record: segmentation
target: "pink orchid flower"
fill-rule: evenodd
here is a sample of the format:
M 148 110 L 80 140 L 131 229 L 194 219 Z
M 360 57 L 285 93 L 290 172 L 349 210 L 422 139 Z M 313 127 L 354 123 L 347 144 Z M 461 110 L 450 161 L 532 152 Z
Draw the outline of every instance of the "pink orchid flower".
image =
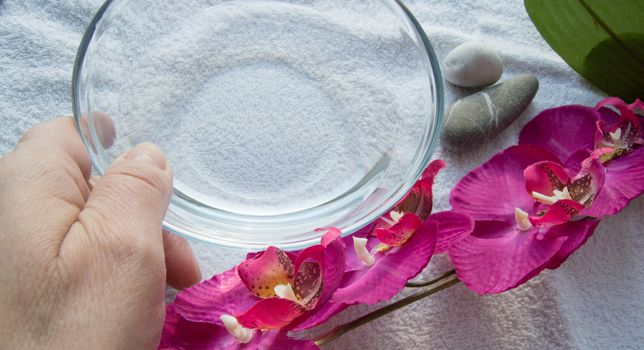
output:
M 556 268 L 587 240 L 598 224 L 597 220 L 578 219 L 578 215 L 590 208 L 603 183 L 603 169 L 597 157 L 585 161 L 581 171 L 572 177 L 554 155 L 540 147 L 521 145 L 506 149 L 466 175 L 451 192 L 450 201 L 453 208 L 470 214 L 475 220 L 475 227 L 471 234 L 447 249 L 459 278 L 471 289 L 480 294 L 500 293 L 520 285 L 546 268 Z
M 597 157 L 590 157 L 582 162 L 582 168 L 576 176 L 571 177 L 560 164 L 552 161 L 542 161 L 528 166 L 524 171 L 527 192 L 538 202 L 546 206 L 537 216 L 528 216 L 526 212 L 519 208 L 515 209 L 515 217 L 522 227 L 528 228 L 532 226 L 539 227 L 545 227 L 565 223 L 585 209 L 590 207 L 604 182 L 604 170 Z M 529 222 L 525 222 L 522 218 L 528 218 Z
M 173 340 L 181 341 L 186 339 L 182 332 L 195 332 L 187 324 L 202 329 L 216 329 L 220 333 L 226 335 L 218 339 L 204 335 L 205 339 L 213 341 L 209 346 L 219 348 L 237 348 L 243 344 L 254 344 L 252 348 L 267 348 L 275 346 L 274 342 L 296 342 L 283 335 L 297 318 L 304 318 L 329 300 L 341 281 L 345 268 L 344 243 L 338 230 L 330 229 L 322 238 L 322 243 L 303 250 L 297 254 L 288 253 L 272 246 L 259 254 L 249 254 L 249 258 L 236 267 L 179 293 L 174 302 L 168 309 L 169 315 L 174 315 L 175 319 L 167 318 L 165 323 L 172 322 L 165 329 L 163 337 L 165 344 L 171 344 Z
M 341 285 L 333 295 L 331 302 L 337 304 L 370 304 L 389 299 L 402 289 L 407 281 L 422 271 L 438 248 L 442 252 L 453 242 L 466 236 L 473 229 L 473 220 L 467 215 L 454 212 L 444 212 L 431 215 L 432 205 L 432 189 L 435 175 L 446 165 L 441 159 L 431 163 L 410 191 L 393 209 L 370 226 L 351 236 L 344 238 L 347 246 L 352 245 L 354 249 L 347 248 L 347 271 Z M 328 304 L 326 309 L 341 307 Z
M 546 149 L 564 161 L 564 166 L 572 171 L 580 171 L 582 160 L 592 156 L 599 157 L 605 170 L 605 182 L 593 205 L 585 214 L 590 216 L 601 217 L 615 214 L 620 211 L 632 200 L 644 192 L 644 133 L 642 129 L 644 105 L 639 99 L 629 105 L 617 98 L 608 98 L 598 103 L 595 108 L 574 105 L 555 108 L 543 111 L 523 128 L 518 143 L 539 146 Z
M 166 316 L 161 340 L 158 349 L 163 350 L 205 350 L 224 349 L 247 350 L 267 350 L 272 349 L 313 350 L 320 349 L 312 341 L 293 339 L 287 336 L 285 332 L 279 330 L 265 331 L 255 330 L 248 334 L 250 338 L 249 343 L 240 343 L 237 338 L 230 335 L 230 330 L 224 326 L 212 323 L 188 321 L 176 312 L 174 304 L 169 304 L 166 309 Z
M 407 281 L 417 275 L 427 264 L 434 253 L 445 252 L 447 248 L 470 233 L 474 226 L 473 219 L 467 214 L 449 211 L 432 214 L 432 188 L 436 174 L 446 165 L 442 160 L 436 160 L 430 164 L 410 191 L 391 211 L 368 226 L 345 238 L 345 245 L 354 247 L 346 250 L 346 271 L 340 286 L 335 292 L 330 300 L 301 322 L 293 326 L 293 330 L 305 329 L 319 325 L 352 304 L 370 304 L 389 299 L 402 289 Z
M 601 112 L 606 115 L 608 120 L 616 118 L 617 113 L 619 116 L 616 121 L 609 125 L 606 120 L 601 119 L 596 122 L 597 128 L 595 135 L 595 149 L 609 149 L 602 156 L 602 161 L 606 162 L 626 154 L 634 150 L 636 146 L 644 145 L 644 142 L 640 118 L 636 114 L 636 110 L 641 114 L 644 110 L 644 104 L 638 99 L 632 105 L 627 105 L 621 99 L 613 97 L 600 101 L 596 108 Z M 612 110 L 610 107 L 614 108 L 616 111 Z

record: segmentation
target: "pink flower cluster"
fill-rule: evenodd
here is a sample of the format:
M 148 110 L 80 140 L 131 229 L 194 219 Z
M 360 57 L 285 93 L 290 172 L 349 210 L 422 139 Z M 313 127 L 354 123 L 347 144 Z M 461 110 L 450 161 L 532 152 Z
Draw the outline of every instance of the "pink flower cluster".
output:
M 453 243 L 468 235 L 475 225 L 469 215 L 449 211 L 432 214 L 432 187 L 435 175 L 446 165 L 439 160 L 431 163 L 404 199 L 385 215 L 357 233 L 343 238 L 335 228 L 326 229 L 320 244 L 295 252 L 286 252 L 272 246 L 262 252 L 248 255 L 246 260 L 234 268 L 179 293 L 173 303 L 168 305 L 160 349 L 313 349 L 318 347 L 310 341 L 290 338 L 286 333 L 316 327 L 352 304 L 371 304 L 390 299 L 402 289 L 407 281 L 417 275 L 428 263 L 434 253 L 443 252 Z
M 465 176 L 451 192 L 450 203 L 455 210 L 470 214 L 475 219 L 475 228 L 471 234 L 448 249 L 458 276 L 469 288 L 480 294 L 499 293 L 520 285 L 544 270 L 557 268 L 590 237 L 602 218 L 617 213 L 644 191 L 644 136 L 641 127 L 644 104 L 638 100 L 629 106 L 615 97 L 602 100 L 595 108 L 574 105 L 545 110 L 527 124 L 520 133 L 519 144 L 504 150 Z
M 451 192 L 450 200 L 453 210 L 432 214 L 432 187 L 435 175 L 446 165 L 440 160 L 432 162 L 405 198 L 386 214 L 367 227 L 345 238 L 334 228 L 326 229 L 320 244 L 295 252 L 286 252 L 272 246 L 262 252 L 249 254 L 241 264 L 178 294 L 174 302 L 168 306 L 160 349 L 317 349 L 313 341 L 290 338 L 288 333 L 317 326 L 353 304 L 371 304 L 390 299 L 428 264 L 433 254 L 448 252 L 460 280 L 479 294 L 499 293 L 520 285 L 547 268 L 556 268 L 587 240 L 603 217 L 617 213 L 644 190 L 644 142 L 641 126 L 643 105 L 639 100 L 630 105 L 612 97 L 591 108 L 580 106 L 566 106 L 544 111 L 521 131 L 519 145 L 504 150 L 465 176 Z

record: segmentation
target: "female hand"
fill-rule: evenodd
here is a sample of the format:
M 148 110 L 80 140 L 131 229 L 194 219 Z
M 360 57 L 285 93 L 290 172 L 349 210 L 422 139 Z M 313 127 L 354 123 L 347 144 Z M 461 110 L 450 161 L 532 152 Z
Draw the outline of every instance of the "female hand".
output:
M 164 291 L 166 280 L 176 288 L 185 288 L 199 281 L 200 275 L 196 261 L 188 244 L 182 239 L 162 232 L 161 224 L 172 190 L 172 172 L 160 150 L 152 144 L 138 145 L 116 160 L 100 179 L 92 186 L 88 183 L 91 172 L 89 160 L 71 118 L 59 118 L 32 128 L 21 140 L 15 150 L 0 159 L 0 315 L 0 349 L 151 349 L 157 347 L 164 318 Z

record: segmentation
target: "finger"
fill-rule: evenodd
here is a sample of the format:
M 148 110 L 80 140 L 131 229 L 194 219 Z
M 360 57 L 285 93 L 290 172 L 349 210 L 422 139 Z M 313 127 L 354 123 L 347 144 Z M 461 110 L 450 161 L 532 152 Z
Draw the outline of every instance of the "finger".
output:
M 76 129 L 74 121 L 71 117 L 58 117 L 48 121 L 37 125 L 28 130 L 19 141 L 15 151 L 19 151 L 26 149 L 31 152 L 38 151 L 44 152 L 40 154 L 42 160 L 61 161 L 59 157 L 67 155 L 81 171 L 85 179 L 88 179 L 91 173 L 91 167 L 88 155 L 80 138 Z M 49 154 L 59 156 L 52 159 Z
M 23 136 L 15 149 L 0 160 L 0 222 L 3 226 L 0 237 L 5 247 L 26 246 L 46 248 L 32 254 L 57 251 L 66 233 L 82 209 L 90 193 L 86 180 L 90 173 L 90 164 L 83 145 L 77 133 L 73 120 L 68 117 L 54 119 L 32 128 Z
M 177 289 L 183 289 L 191 286 L 197 283 L 201 280 L 201 273 L 197 261 L 189 244 L 186 240 L 164 230 L 163 233 L 163 238 L 166 266 L 166 277 L 168 284 Z
M 146 143 L 137 146 L 115 160 L 96 183 L 83 211 L 78 215 L 78 221 L 84 230 L 70 230 L 65 245 L 69 239 L 70 247 L 83 247 L 83 242 L 87 241 L 100 251 L 106 252 L 110 255 L 127 255 L 152 254 L 163 262 L 163 247 L 161 235 L 161 225 L 172 191 L 172 174 L 164 156 L 158 147 L 152 144 Z
M 111 118 L 106 113 L 102 112 L 93 112 L 92 115 L 93 118 L 92 121 L 95 127 L 96 134 L 97 134 L 103 148 L 107 149 L 111 147 L 115 142 L 116 132 L 114 124 Z M 84 114 L 80 119 L 80 127 L 84 135 L 87 135 L 87 137 L 92 137 L 88 127 L 89 123 L 87 116 Z

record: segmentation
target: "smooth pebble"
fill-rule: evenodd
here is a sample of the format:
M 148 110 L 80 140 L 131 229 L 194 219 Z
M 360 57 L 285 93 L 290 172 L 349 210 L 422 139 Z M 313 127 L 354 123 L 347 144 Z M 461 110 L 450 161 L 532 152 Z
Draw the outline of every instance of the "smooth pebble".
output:
M 450 52 L 445 58 L 443 64 L 443 71 L 446 80 L 455 85 L 463 87 L 474 88 L 483 87 L 497 82 L 500 78 L 503 72 L 503 64 L 501 59 L 496 50 L 487 44 L 479 42 L 467 42 L 460 45 Z
M 456 101 L 448 110 L 446 114 L 446 120 L 441 139 L 444 147 L 451 150 L 466 150 L 475 148 L 494 138 L 520 116 L 533 99 L 539 87 L 539 82 L 533 74 L 521 74 L 506 81 L 485 89 Z

